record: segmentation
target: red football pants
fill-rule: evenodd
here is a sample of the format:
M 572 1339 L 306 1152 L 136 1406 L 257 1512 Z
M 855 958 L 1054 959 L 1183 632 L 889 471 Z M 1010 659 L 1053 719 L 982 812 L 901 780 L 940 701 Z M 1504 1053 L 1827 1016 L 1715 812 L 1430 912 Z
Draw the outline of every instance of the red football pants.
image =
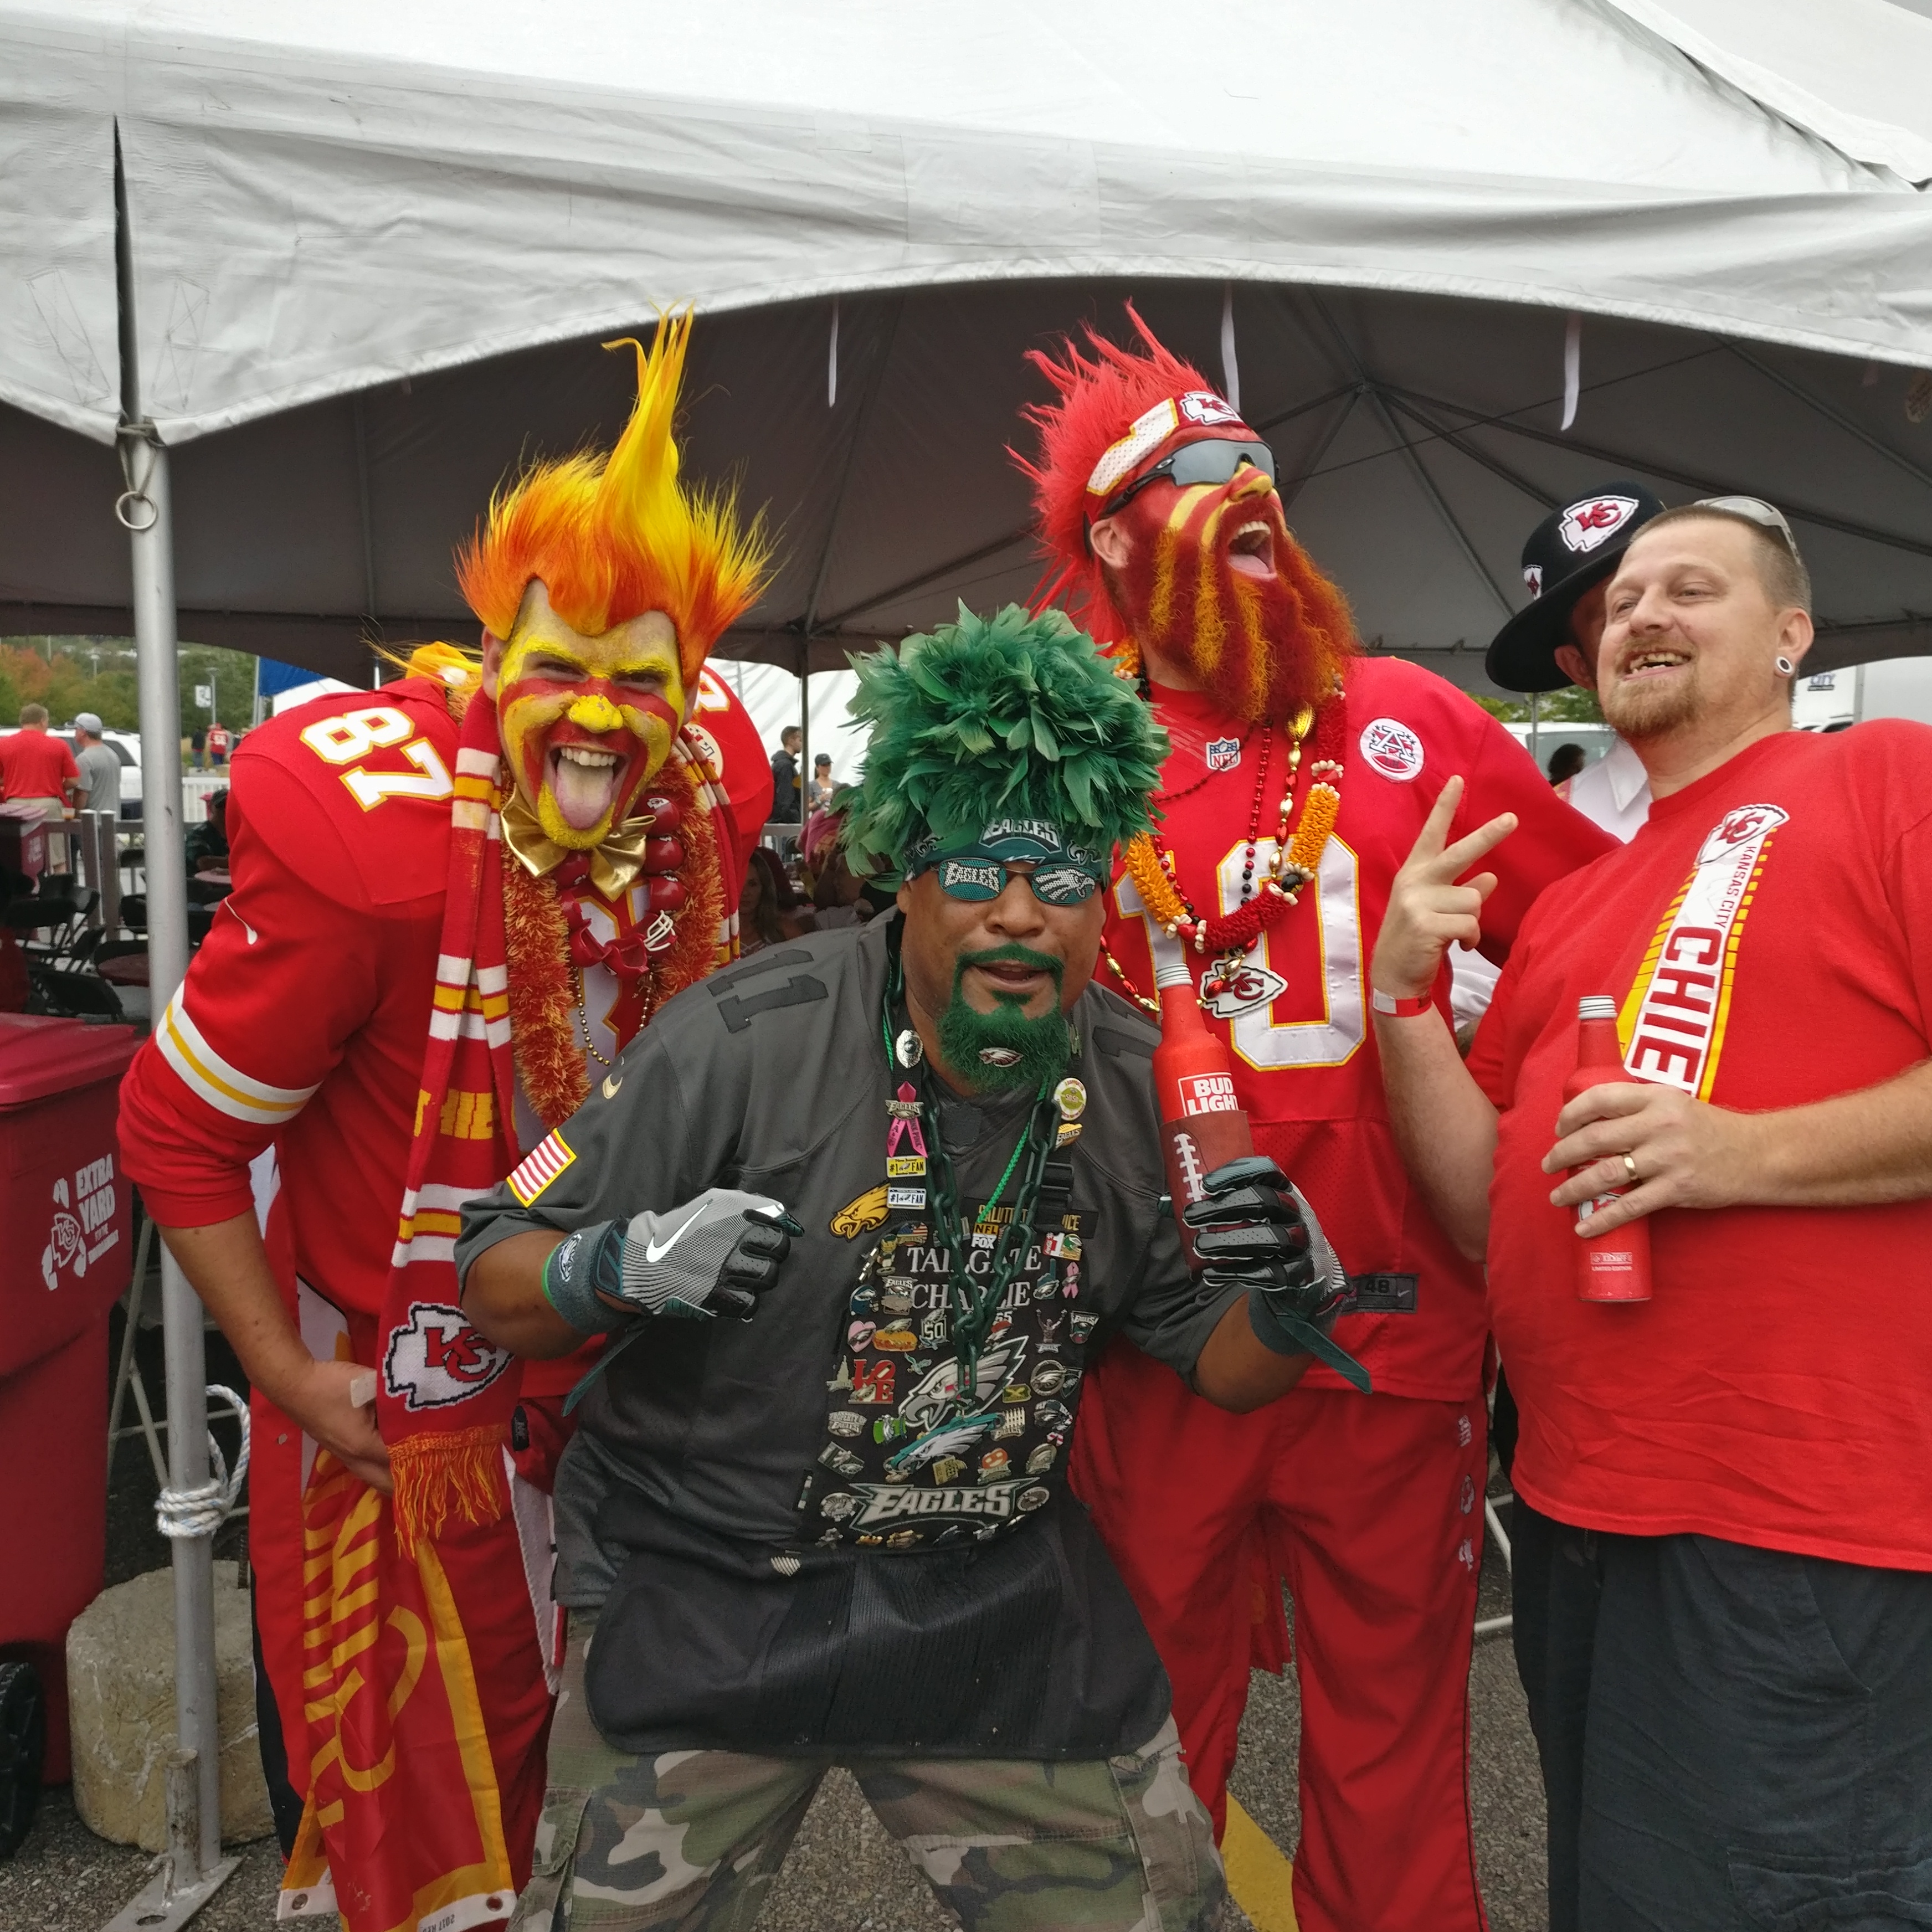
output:
M 1278 1579 L 1286 1576 L 1295 1610 L 1294 1655 L 1301 1696 L 1300 1842 L 1294 1858 L 1294 1903 L 1303 1932 L 1482 1932 L 1486 1924 L 1475 1874 L 1468 1796 L 1468 1682 L 1482 1536 L 1486 1418 L 1480 1400 L 1455 1402 L 1300 1390 L 1246 1417 L 1227 1413 L 1192 1394 L 1170 1369 L 1117 1342 L 1088 1376 L 1073 1446 L 1072 1475 L 1144 1617 L 1168 1673 L 1191 1780 L 1221 1831 L 1251 1664 L 1279 1670 L 1283 1660 Z
M 528 1882 L 545 1784 L 547 1743 L 551 1707 L 516 1527 L 508 1516 L 482 1527 L 452 1522 L 435 1544 L 463 1623 L 493 1757 L 506 1844 L 518 1890 Z M 301 1508 L 302 1431 L 258 1392 L 251 1399 L 249 1547 L 262 1656 L 281 1720 L 290 1785 L 305 1799 L 310 1785 L 308 1727 L 304 1717 L 302 1624 L 304 1547 Z

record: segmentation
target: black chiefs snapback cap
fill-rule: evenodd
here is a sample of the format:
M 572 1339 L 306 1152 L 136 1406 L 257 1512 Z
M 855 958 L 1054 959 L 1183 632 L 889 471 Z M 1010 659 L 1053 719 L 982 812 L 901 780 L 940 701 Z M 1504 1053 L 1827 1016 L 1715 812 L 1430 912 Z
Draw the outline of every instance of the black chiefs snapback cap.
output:
M 1524 546 L 1520 562 L 1532 602 L 1507 622 L 1487 648 L 1485 667 L 1490 680 L 1504 688 L 1530 693 L 1561 689 L 1571 681 L 1555 662 L 1554 651 L 1569 639 L 1568 622 L 1574 608 L 1585 592 L 1609 577 L 1634 533 L 1666 507 L 1654 493 L 1634 481 L 1621 480 L 1606 484 L 1559 507 L 1537 526 Z

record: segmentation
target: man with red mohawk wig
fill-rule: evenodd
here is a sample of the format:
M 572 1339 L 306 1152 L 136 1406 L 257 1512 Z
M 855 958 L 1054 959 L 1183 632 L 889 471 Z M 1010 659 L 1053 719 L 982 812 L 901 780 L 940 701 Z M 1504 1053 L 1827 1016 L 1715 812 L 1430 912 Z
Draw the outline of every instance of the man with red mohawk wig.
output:
M 1606 848 L 1603 835 L 1554 798 L 1532 762 L 1498 723 L 1447 682 L 1402 661 L 1360 656 L 1348 605 L 1288 532 L 1269 447 L 1196 370 L 1165 350 L 1130 308 L 1138 341 L 1126 350 L 1099 337 L 1033 358 L 1058 398 L 1027 412 L 1040 437 L 1030 475 L 1050 572 L 1041 598 L 1063 601 L 1148 692 L 1172 742 L 1155 829 L 1125 847 L 1112 884 L 1105 956 L 1113 983 L 1153 1012 L 1156 975 L 1190 974 L 1211 1030 L 1226 1038 L 1258 1153 L 1272 1157 L 1316 1206 L 1352 1279 L 1333 1339 L 1372 1378 L 1370 1394 L 1318 1362 L 1293 1393 L 1246 1416 L 1220 1411 L 1130 1344 L 1116 1343 L 1092 1370 L 1075 1447 L 1074 1474 L 1167 1665 L 1193 1784 L 1221 1826 L 1251 1663 L 1279 1670 L 1288 1653 L 1280 1585 L 1292 1594 L 1303 1729 L 1294 1907 L 1305 1932 L 1459 1932 L 1484 1925 L 1471 1846 L 1466 1772 L 1466 1696 L 1486 1468 L 1483 1280 L 1410 1193 L 1383 1103 L 1365 970 L 1394 877 L 1445 784 L 1464 783 L 1455 835 L 1507 810 L 1519 815 L 1482 914 L 1485 950 L 1500 958 L 1540 889 Z M 1447 975 L 1430 997 L 1448 1010 Z
M 498 494 L 457 568 L 483 648 L 425 646 L 394 683 L 317 700 L 250 732 L 234 759 L 228 820 L 235 890 L 123 1086 L 124 1158 L 170 1248 L 232 1342 L 253 1384 L 250 1533 L 262 1748 L 288 1868 L 280 1912 L 368 1932 L 501 1924 L 529 1875 L 543 1790 L 558 1619 L 549 1602 L 549 1476 L 566 1435 L 563 1398 L 590 1360 L 522 1369 L 466 1322 L 452 1260 L 460 1204 L 506 1179 L 530 1198 L 572 1156 L 555 1131 L 666 1000 L 736 952 L 735 904 L 771 788 L 756 730 L 705 661 L 712 644 L 759 595 L 769 548 L 759 524 L 741 529 L 730 499 L 682 484 L 673 427 L 690 325 L 685 314 L 636 350 L 638 401 L 614 450 L 538 464 Z

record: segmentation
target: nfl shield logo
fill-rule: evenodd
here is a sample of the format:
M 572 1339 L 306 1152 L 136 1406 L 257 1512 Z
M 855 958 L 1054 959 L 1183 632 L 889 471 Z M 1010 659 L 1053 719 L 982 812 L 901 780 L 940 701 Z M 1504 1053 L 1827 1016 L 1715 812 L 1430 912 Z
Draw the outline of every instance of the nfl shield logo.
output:
M 1238 766 L 1241 755 L 1240 741 L 1233 738 L 1224 738 L 1209 741 L 1205 746 L 1205 760 L 1208 770 L 1213 772 L 1225 772 Z

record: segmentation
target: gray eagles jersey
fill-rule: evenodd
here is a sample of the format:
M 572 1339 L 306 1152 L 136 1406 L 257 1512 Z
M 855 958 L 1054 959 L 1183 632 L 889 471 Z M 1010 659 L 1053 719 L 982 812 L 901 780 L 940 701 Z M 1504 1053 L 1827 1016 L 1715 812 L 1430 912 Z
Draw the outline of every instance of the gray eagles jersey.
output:
M 1199 1299 L 1166 1210 L 1150 1070 L 1157 1030 L 1114 995 L 1090 987 L 1073 1009 L 1087 1102 L 1072 1155 L 1066 1229 L 1034 1245 L 968 1397 L 950 1384 L 944 1312 L 945 1262 L 904 1190 L 886 1188 L 887 1103 L 904 1074 L 887 1068 L 880 1028 L 887 919 L 867 927 L 772 947 L 685 992 L 661 1011 L 531 1168 L 466 1210 L 457 1268 L 510 1235 L 672 1209 L 711 1186 L 739 1188 L 782 1201 L 806 1229 L 752 1321 L 648 1322 L 615 1336 L 557 1478 L 560 1601 L 606 1608 L 596 1648 L 609 1657 L 614 1628 L 628 1630 L 627 1668 L 591 1688 L 600 1722 L 631 1748 L 902 1745 L 910 1739 L 891 1702 L 858 1698 L 850 1643 L 788 1647 L 780 1626 L 818 1589 L 836 1599 L 818 1622 L 893 1630 L 892 1678 L 926 1682 L 920 1726 L 926 1747 L 986 1755 L 1103 1754 L 1165 1708 L 1165 1683 L 1124 1591 L 1063 1477 L 1083 1364 L 1115 1331 L 1185 1376 L 1238 1290 Z M 1032 1095 L 940 1100 L 940 1123 L 968 1213 L 992 1193 L 1025 1125 Z M 994 1599 L 971 1645 L 935 1636 L 928 1586 L 957 1568 Z M 928 1456 L 905 1454 L 946 1394 L 961 1419 Z M 954 1680 L 958 1723 L 934 1721 L 933 1682 Z M 986 1714 L 995 1681 L 1012 1689 L 1005 1733 Z M 689 1685 L 714 1673 L 670 1652 L 724 1655 L 701 1697 Z M 740 1680 L 758 1688 L 736 1717 L 728 1707 Z

